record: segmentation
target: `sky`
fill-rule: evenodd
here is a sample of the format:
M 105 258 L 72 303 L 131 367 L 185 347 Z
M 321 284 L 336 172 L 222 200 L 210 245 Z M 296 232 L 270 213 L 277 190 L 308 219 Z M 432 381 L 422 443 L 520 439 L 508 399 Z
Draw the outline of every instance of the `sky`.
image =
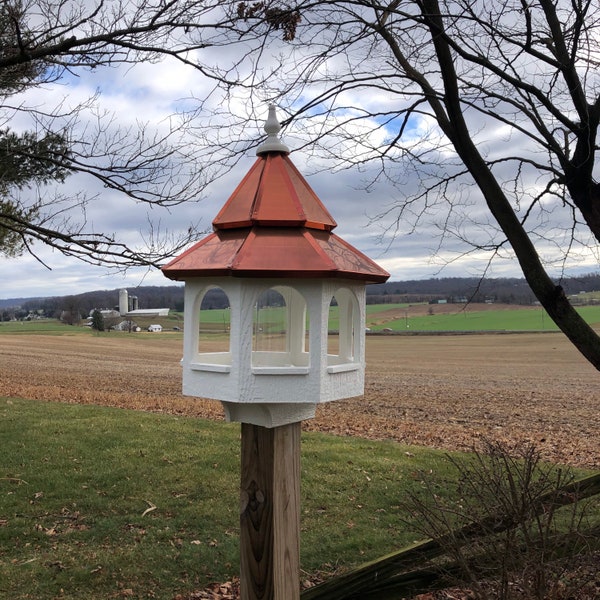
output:
M 482 251 L 473 251 L 449 237 L 440 246 L 440 233 L 445 214 L 433 215 L 413 231 L 410 226 L 394 236 L 390 234 L 396 213 L 377 217 L 402 197 L 402 189 L 383 181 L 365 191 L 365 183 L 374 177 L 373 167 L 342 170 L 331 169 L 325 159 L 316 157 L 309 149 L 295 150 L 301 143 L 291 128 L 282 133 L 282 139 L 292 150 L 290 157 L 338 223 L 335 233 L 366 254 L 391 274 L 390 281 L 421 279 L 433 277 L 465 277 L 485 275 L 489 277 L 523 277 L 518 265 L 509 252 L 494 260 L 490 269 L 489 255 Z M 126 68 L 97 69 L 32 90 L 21 100 L 35 106 L 65 103 L 75 106 L 100 91 L 99 105 L 111 114 L 115 125 L 136 126 L 142 120 L 160 130 L 165 127 L 169 116 L 184 103 L 190 105 L 206 92 L 205 85 L 190 69 L 171 60 L 156 63 L 145 63 Z M 135 244 L 145 235 L 150 221 L 158 228 L 175 232 L 184 231 L 193 223 L 208 232 L 212 220 L 257 158 L 250 150 L 231 168 L 198 195 L 198 201 L 173 207 L 168 210 L 150 210 L 143 203 L 136 203 L 79 175 L 69 177 L 60 189 L 61 194 L 74 197 L 83 189 L 95 197 L 88 206 L 85 218 L 95 231 L 114 234 L 118 239 Z M 124 273 L 88 265 L 38 244 L 33 248 L 43 264 L 28 253 L 14 259 L 0 258 L 0 299 L 61 296 L 103 289 L 132 288 L 142 285 L 174 285 L 157 269 L 131 268 Z M 566 265 L 556 261 L 553 270 L 575 275 L 599 271 L 597 246 L 595 251 L 581 253 Z M 259 98 L 254 98 L 248 111 L 250 117 L 244 135 L 257 141 L 265 135 L 259 126 L 267 117 L 268 105 Z M 472 211 L 481 210 L 473 188 L 474 199 Z M 479 226 L 483 231 L 489 224 L 482 215 Z M 26 128 L 28 123 L 15 121 L 10 126 Z M 410 135 L 420 136 L 419 127 L 416 123 Z M 354 102 L 369 102 L 363 97 L 349 99 Z M 491 144 L 494 135 L 503 136 L 503 131 L 489 134 Z M 202 164 L 203 153 L 199 153 L 198 163 Z M 415 183 L 408 180 L 407 189 Z

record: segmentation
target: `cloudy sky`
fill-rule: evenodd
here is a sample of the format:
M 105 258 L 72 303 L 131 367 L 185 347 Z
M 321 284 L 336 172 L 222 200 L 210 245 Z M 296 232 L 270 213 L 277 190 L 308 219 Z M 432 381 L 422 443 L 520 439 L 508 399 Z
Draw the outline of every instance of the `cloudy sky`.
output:
M 409 226 L 396 236 L 391 235 L 395 213 L 377 218 L 402 196 L 402 190 L 382 181 L 365 191 L 365 183 L 374 178 L 369 168 L 334 171 L 307 149 L 294 151 L 300 144 L 291 127 L 283 135 L 283 140 L 292 150 L 291 158 L 339 224 L 336 233 L 372 258 L 391 273 L 391 280 L 471 276 L 522 277 L 518 264 L 508 253 L 496 259 L 487 271 L 489 255 L 481 251 L 472 251 L 447 237 L 440 247 L 440 224 L 444 222 L 444 215 L 433 215 L 413 232 Z M 113 114 L 115 124 L 134 125 L 142 120 L 160 129 L 182 101 L 188 105 L 205 94 L 204 84 L 191 70 L 169 59 L 157 64 L 141 64 L 130 68 L 99 69 L 30 91 L 24 101 L 42 107 L 45 102 L 78 104 L 101 90 L 101 107 Z M 176 206 L 168 210 L 149 210 L 147 205 L 136 203 L 79 175 L 70 177 L 62 186 L 61 193 L 75 196 L 82 188 L 95 198 L 87 208 L 86 220 L 98 232 L 114 234 L 118 239 L 134 244 L 145 236 L 150 222 L 160 230 L 185 231 L 192 223 L 207 231 L 212 219 L 254 162 L 256 156 L 250 151 L 229 170 L 203 191 L 197 202 Z M 122 273 L 88 265 L 37 244 L 33 249 L 46 266 L 28 254 L 12 259 L 0 258 L 0 298 L 67 295 L 100 289 L 131 288 L 141 285 L 173 285 L 158 270 L 132 269 Z M 582 252 L 567 264 L 555 263 L 555 273 L 565 267 L 566 273 L 575 275 L 598 271 L 598 256 L 593 252 Z M 250 116 L 244 136 L 258 140 L 264 135 L 259 124 L 267 117 L 267 103 L 256 97 L 246 110 Z M 12 127 L 26 127 L 26 123 L 13 122 Z M 484 230 L 490 223 L 482 220 L 479 226 Z M 418 126 L 411 134 L 419 135 Z M 220 127 L 227 128 L 224 119 Z

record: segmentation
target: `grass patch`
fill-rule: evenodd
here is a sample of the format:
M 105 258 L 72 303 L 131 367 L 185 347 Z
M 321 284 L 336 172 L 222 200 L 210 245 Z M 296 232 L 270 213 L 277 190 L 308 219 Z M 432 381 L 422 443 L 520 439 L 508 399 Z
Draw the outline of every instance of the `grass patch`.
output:
M 82 323 L 78 325 L 68 325 L 56 319 L 43 319 L 28 321 L 22 321 L 0 322 L 0 336 L 18 334 L 29 335 L 77 336 L 118 338 L 123 337 L 132 338 L 136 336 L 147 340 L 149 335 L 152 339 L 168 338 L 183 339 L 182 329 L 183 325 L 181 317 L 175 316 L 171 318 L 154 318 L 146 317 L 135 321 L 141 323 L 142 332 L 135 332 L 108 330 L 100 332 L 86 326 Z M 145 330 L 151 323 L 162 323 L 164 330 L 160 333 L 150 333 Z M 178 331 L 172 328 L 178 327 Z
M 226 581 L 238 572 L 238 533 L 240 425 L 102 407 L 58 404 L 2 398 L 0 402 L 0 436 L 3 456 L 0 468 L 0 597 L 20 599 L 143 598 L 171 599 L 177 594 L 203 588 L 211 581 Z M 302 438 L 302 568 L 309 572 L 341 566 L 351 567 L 408 544 L 414 539 L 401 524 L 399 503 L 404 494 L 422 487 L 421 471 L 431 471 L 447 478 L 453 469 L 444 453 L 440 452 L 307 432 Z
M 541 331 L 558 331 L 557 327 L 544 310 L 540 308 L 533 309 L 529 308 L 510 310 L 462 311 L 457 307 L 457 312 L 453 314 L 436 314 L 436 305 L 431 305 L 431 314 L 424 316 L 405 316 L 379 324 L 371 324 L 367 318 L 367 324 L 374 332 L 387 328 L 397 331 Z M 591 326 L 600 326 L 600 306 L 586 306 L 575 308 Z M 368 318 L 376 318 L 378 313 L 374 309 Z
M 215 500 L 237 497 L 237 436 L 233 427 L 122 410 L 10 400 L 3 400 L 1 409 L 3 457 L 0 484 L 0 596 L 14 598 L 108 598 L 124 590 L 133 590 L 135 597 L 171 598 L 174 592 L 234 571 L 237 547 L 236 503 Z
M 0 467 L 0 597 L 13 600 L 141 598 L 172 600 L 176 595 L 203 588 L 210 582 L 228 580 L 238 573 L 239 555 L 238 526 L 240 425 L 120 409 L 0 398 L 0 437 L 3 452 Z M 413 519 L 405 499 L 428 489 L 430 478 L 441 482 L 435 489 L 436 497 L 453 502 L 459 479 L 455 462 L 443 452 L 353 438 L 343 438 L 317 433 L 302 433 L 301 567 L 307 572 L 349 569 L 415 542 L 415 535 L 406 524 Z
M 33 334 L 56 335 L 79 335 L 83 334 L 90 335 L 90 329 L 82 326 L 73 325 L 67 325 L 56 319 L 37 319 L 29 321 L 10 321 L 0 322 L 0 334 Z

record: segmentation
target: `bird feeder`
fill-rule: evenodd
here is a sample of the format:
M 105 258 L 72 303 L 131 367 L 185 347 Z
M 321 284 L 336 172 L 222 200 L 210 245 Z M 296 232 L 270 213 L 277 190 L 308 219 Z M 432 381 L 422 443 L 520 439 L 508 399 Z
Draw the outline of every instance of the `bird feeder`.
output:
M 258 159 L 213 220 L 213 232 L 162 268 L 166 278 L 185 282 L 183 394 L 222 401 L 227 420 L 242 422 L 240 534 L 242 600 L 299 600 L 299 527 L 300 421 L 314 417 L 317 404 L 363 394 L 364 386 L 365 348 L 365 284 L 386 281 L 390 274 L 332 232 L 337 224 L 289 158 L 289 150 L 279 139 L 280 126 L 272 106 L 265 127 L 267 138 L 257 151 Z M 206 300 L 216 293 L 227 297 L 227 317 L 223 321 L 221 347 L 215 347 L 205 339 L 214 323 L 209 322 Z
M 360 252 L 333 233 L 336 222 L 289 159 L 289 150 L 278 137 L 280 129 L 273 106 L 264 129 L 269 136 L 257 151 L 258 159 L 214 219 L 212 233 L 162 268 L 164 275 L 171 279 L 185 282 L 183 389 L 185 395 L 221 400 L 228 420 L 273 427 L 314 417 L 316 404 L 360 395 L 364 392 L 365 337 L 365 284 L 386 281 L 389 274 Z M 225 347 L 216 351 L 203 345 L 202 300 L 215 287 L 227 296 L 229 305 L 228 340 Z M 331 308 L 337 304 L 338 315 L 335 321 L 330 319 Z M 333 331 L 337 334 L 332 342 L 328 335 Z

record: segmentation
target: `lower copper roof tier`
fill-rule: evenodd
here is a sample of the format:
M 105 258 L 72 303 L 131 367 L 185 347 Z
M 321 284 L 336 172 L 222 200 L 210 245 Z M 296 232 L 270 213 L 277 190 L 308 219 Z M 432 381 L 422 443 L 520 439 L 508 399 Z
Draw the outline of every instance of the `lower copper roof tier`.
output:
M 365 255 L 331 232 L 303 227 L 261 227 L 256 225 L 248 228 L 217 230 L 193 246 L 163 267 L 162 271 L 169 279 L 181 281 L 195 277 L 220 276 L 294 278 L 327 278 L 332 277 L 356 279 L 371 283 L 380 283 L 389 279 L 389 274 Z

